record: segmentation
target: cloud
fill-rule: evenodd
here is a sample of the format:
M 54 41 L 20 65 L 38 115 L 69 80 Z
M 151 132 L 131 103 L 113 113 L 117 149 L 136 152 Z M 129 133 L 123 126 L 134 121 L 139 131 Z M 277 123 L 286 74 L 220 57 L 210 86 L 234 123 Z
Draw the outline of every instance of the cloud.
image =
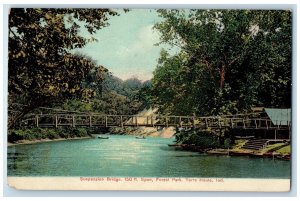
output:
M 141 56 L 145 56 L 145 53 L 149 53 L 149 51 L 152 52 L 157 50 L 157 47 L 153 45 L 158 42 L 159 42 L 159 34 L 157 31 L 153 30 L 153 25 L 143 26 L 136 34 L 136 39 L 133 43 L 128 46 L 122 46 L 120 47 L 118 53 L 117 51 L 117 56 L 122 57 L 135 57 L 140 55 Z
M 102 30 L 95 36 L 99 41 L 98 43 L 90 43 L 84 48 L 83 53 L 87 54 L 97 61 L 97 63 L 104 66 L 115 75 L 123 79 L 127 79 L 134 76 L 142 80 L 149 80 L 153 75 L 152 73 L 157 64 L 161 47 L 155 46 L 153 45 L 159 42 L 160 35 L 157 31 L 153 30 L 153 24 L 150 22 L 146 22 L 141 25 L 133 22 L 126 25 L 123 19 L 122 23 L 112 24 L 112 26 Z M 118 19 L 122 21 L 122 18 Z
M 114 73 L 114 75 L 124 80 L 135 77 L 136 78 L 137 78 L 143 81 L 150 80 L 152 77 L 153 76 L 151 70 L 150 72 L 146 70 L 144 69 L 146 68 L 139 68 L 141 69 L 136 69 L 134 72 L 130 72 L 130 71 L 118 73 L 119 72 Z

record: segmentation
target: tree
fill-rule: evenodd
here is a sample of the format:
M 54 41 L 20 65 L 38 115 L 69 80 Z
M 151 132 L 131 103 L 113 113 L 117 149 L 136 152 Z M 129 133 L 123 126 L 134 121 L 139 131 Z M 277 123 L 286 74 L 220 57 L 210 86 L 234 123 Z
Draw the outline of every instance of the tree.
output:
M 157 104 L 163 112 L 179 114 L 215 115 L 242 112 L 253 106 L 276 107 L 290 107 L 291 79 L 291 12 L 282 10 L 275 11 L 261 10 L 158 10 L 159 15 L 165 20 L 156 24 L 155 28 L 161 32 L 161 43 L 166 43 L 180 48 L 181 53 L 171 56 L 162 51 L 160 61 L 154 74 L 153 83 Z
M 145 89 L 141 87 L 146 87 L 150 83 L 141 83 L 141 81 L 135 78 L 132 78 L 124 81 L 116 77 L 109 72 L 101 72 L 101 67 L 91 70 L 82 83 L 85 97 L 78 97 L 68 100 L 63 104 L 58 105 L 55 109 L 61 109 L 70 111 L 89 112 L 104 114 L 108 115 L 125 114 L 129 115 L 131 114 L 135 114 L 140 111 L 146 107 L 144 99 L 140 99 L 139 95 L 142 90 L 147 93 Z M 100 73 L 101 77 L 98 76 Z
M 13 127 L 15 123 L 27 113 L 35 108 L 42 106 L 48 106 L 55 102 L 64 100 L 76 94 L 80 94 L 82 91 L 81 83 L 90 70 L 96 67 L 95 63 L 81 55 L 75 55 L 71 50 L 85 46 L 88 42 L 96 40 L 93 38 L 84 38 L 79 33 L 83 25 L 91 35 L 98 30 L 108 25 L 107 21 L 109 15 L 114 16 L 118 14 L 116 12 L 108 9 L 52 9 L 12 8 L 9 15 L 9 41 L 8 84 L 9 102 L 10 108 L 13 108 L 13 103 L 17 102 L 26 106 L 9 121 L 9 128 Z

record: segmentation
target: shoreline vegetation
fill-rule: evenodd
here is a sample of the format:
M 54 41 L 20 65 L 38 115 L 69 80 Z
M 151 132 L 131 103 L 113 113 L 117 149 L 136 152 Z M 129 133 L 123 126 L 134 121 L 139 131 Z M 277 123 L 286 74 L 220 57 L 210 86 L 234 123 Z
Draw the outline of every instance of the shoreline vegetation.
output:
M 118 128 L 104 129 L 105 130 L 97 129 L 86 129 L 78 128 L 80 129 L 74 128 L 70 129 L 42 129 L 38 128 L 26 129 L 16 129 L 9 132 L 7 145 L 10 146 L 26 144 L 31 144 L 47 142 L 69 140 L 77 140 L 82 139 L 95 138 L 95 135 L 104 135 L 108 133 L 111 135 L 124 135 L 143 136 L 150 137 L 171 138 L 174 134 L 174 128 L 170 127 L 166 129 L 147 128 L 141 127 L 143 128 L 122 128 L 116 127 Z
M 89 130 L 87 130 L 83 128 L 64 128 L 50 129 L 32 128 L 29 128 L 25 129 L 17 129 L 9 130 L 8 135 L 8 145 L 29 144 L 41 142 L 47 142 L 64 140 L 77 139 L 81 139 L 90 138 L 92 137 L 88 131 Z
M 42 143 L 51 142 L 60 141 L 71 140 L 75 140 L 90 139 L 91 137 L 89 136 L 87 137 L 79 137 L 65 138 L 61 138 L 51 139 L 47 138 L 43 139 L 29 140 L 21 140 L 13 143 L 9 142 L 8 141 L 7 145 L 10 146 L 24 145 L 31 144 Z
M 291 152 L 291 147 L 289 142 L 282 142 L 270 144 L 259 150 L 254 150 L 244 149 L 243 146 L 248 140 L 244 139 L 237 140 L 232 138 L 228 133 L 222 136 L 207 130 L 201 131 L 197 130 L 179 131 L 172 127 L 165 128 L 161 129 L 157 128 L 146 128 L 142 127 L 136 128 L 132 127 L 122 128 L 117 127 L 115 128 L 102 130 L 79 128 L 69 128 L 47 129 L 35 128 L 20 130 L 11 130 L 8 136 L 8 146 L 49 142 L 68 140 L 76 140 L 94 138 L 97 134 L 101 135 L 109 133 L 112 135 L 127 135 L 151 137 L 168 138 L 175 136 L 174 144 L 169 144 L 170 147 L 174 147 L 177 150 L 181 150 L 197 152 L 204 154 L 217 155 L 244 156 L 290 160 Z
M 252 150 L 240 148 L 237 148 L 238 144 L 232 147 L 227 149 L 221 148 L 208 148 L 204 149 L 201 147 L 194 144 L 172 144 L 168 146 L 173 146 L 178 150 L 183 150 L 197 152 L 205 154 L 214 155 L 218 155 L 239 156 L 247 156 L 254 157 L 279 159 L 286 160 L 290 160 L 291 156 L 291 148 L 290 144 L 286 143 L 278 143 L 274 145 L 270 145 L 263 149 L 259 150 Z M 248 140 L 244 140 L 245 142 Z
M 244 148 L 244 145 L 251 139 L 236 139 L 232 132 L 220 132 L 218 135 L 216 132 L 209 130 L 201 130 L 193 129 L 195 130 L 180 131 L 175 134 L 176 138 L 175 144 L 169 144 L 169 146 L 172 146 L 179 150 L 193 151 L 213 155 L 218 155 L 241 156 L 247 156 L 254 157 L 279 159 L 286 160 L 290 160 L 291 156 L 291 147 L 290 142 L 285 140 L 281 140 L 265 139 L 267 143 L 261 148 L 256 150 Z

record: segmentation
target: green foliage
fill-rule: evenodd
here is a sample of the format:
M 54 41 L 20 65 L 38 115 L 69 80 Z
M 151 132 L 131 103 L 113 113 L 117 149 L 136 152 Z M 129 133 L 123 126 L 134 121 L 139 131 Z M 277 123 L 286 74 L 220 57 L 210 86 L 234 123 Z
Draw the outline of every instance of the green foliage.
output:
M 23 136 L 27 133 L 28 133 L 28 132 L 17 130 L 11 130 L 8 134 L 8 142 L 16 142 L 20 140 L 22 140 L 26 137 Z M 30 138 L 31 138 L 31 135 L 27 136 Z
M 33 129 L 15 130 L 10 131 L 9 135 L 8 136 L 8 140 L 9 142 L 13 142 L 21 140 L 29 140 L 40 139 L 44 139 L 48 136 L 45 136 L 45 132 L 41 131 L 43 130 L 38 128 L 33 128 Z
M 162 113 L 178 115 L 215 115 L 242 112 L 253 106 L 276 107 L 291 107 L 291 41 L 292 37 L 291 12 L 280 10 L 171 10 L 161 9 L 157 12 L 165 20 L 156 24 L 155 28 L 161 33 L 161 43 L 166 43 L 180 48 L 180 52 L 172 55 L 165 50 L 162 51 L 153 79 L 153 100 Z
M 141 104 L 140 108 L 144 109 L 145 108 L 150 108 L 153 104 L 153 95 L 152 84 L 150 80 L 144 82 L 141 89 L 139 89 L 138 93 L 136 95 L 137 100 L 141 103 Z
M 142 83 L 142 81 L 134 77 L 129 79 L 125 80 L 124 81 L 108 73 L 106 73 L 104 77 L 103 86 L 103 91 L 106 92 L 113 91 L 118 94 L 128 97 L 131 100 L 135 99 L 138 93 L 144 85 L 144 83 Z
M 219 137 L 214 133 L 210 131 L 181 131 L 177 139 L 181 139 L 180 143 L 185 144 L 193 144 L 197 146 L 201 146 L 203 148 L 215 148 L 220 147 Z M 177 137 L 177 134 L 176 135 Z
M 225 138 L 225 139 L 224 143 L 223 148 L 230 148 L 231 146 L 231 139 L 229 138 Z
M 74 129 L 73 132 L 75 136 L 79 137 L 83 137 L 88 135 L 87 130 L 84 128 L 76 128 L 78 129 Z
M 95 63 L 90 59 L 82 55 L 73 54 L 71 50 L 84 47 L 88 42 L 96 40 L 92 38 L 85 38 L 79 35 L 80 29 L 84 26 L 90 34 L 94 34 L 98 30 L 108 25 L 107 22 L 109 15 L 117 15 L 117 13 L 108 9 L 63 9 L 15 8 L 11 8 L 9 16 L 9 53 L 8 73 L 9 79 L 8 84 L 9 100 L 9 104 L 18 102 L 27 106 L 10 121 L 9 128 L 13 127 L 14 123 L 23 116 L 30 111 L 41 106 L 50 105 L 54 102 L 60 102 L 73 96 L 83 94 L 83 97 L 89 98 L 94 95 L 93 91 L 85 90 L 81 84 L 84 79 L 91 69 L 96 69 L 98 73 L 98 77 L 101 81 L 101 75 L 105 70 L 101 67 L 97 67 Z M 84 25 L 79 26 L 78 22 Z
M 186 144 L 192 144 L 196 146 L 200 146 L 202 148 L 227 148 L 231 147 L 231 142 L 230 138 L 218 135 L 218 134 L 213 131 L 207 130 L 201 130 L 198 129 L 194 130 L 190 130 L 177 132 L 175 136 L 176 140 L 177 143 Z
M 84 88 L 82 92 L 82 100 L 87 101 L 92 98 L 97 97 L 101 97 L 103 91 L 103 87 L 105 79 L 105 75 L 109 74 L 108 73 L 108 70 L 102 66 L 99 66 L 92 69 L 91 70 L 84 79 L 81 83 L 81 86 Z
M 53 139 L 58 139 L 59 137 L 59 135 L 55 129 L 43 129 L 43 133 L 48 137 L 46 138 Z
M 83 137 L 88 136 L 88 131 L 84 128 L 73 128 L 69 128 L 46 129 L 39 128 L 23 129 L 16 129 L 10 130 L 9 134 L 8 135 L 8 141 L 13 143 L 22 140 L 28 140 L 33 141 L 31 140 L 51 139 L 66 138 Z
M 84 85 L 86 86 L 90 86 L 94 83 L 93 87 L 89 88 L 97 93 L 93 96 L 87 99 L 71 99 L 66 101 L 63 105 L 57 108 L 71 111 L 90 112 L 105 114 L 135 114 L 146 107 L 146 105 L 140 97 L 141 92 L 148 83 L 143 83 L 139 80 L 135 78 L 132 78 L 124 81 L 107 73 L 104 74 L 103 82 L 97 83 L 96 79 L 92 79 L 90 78 L 86 79 Z M 102 93 L 98 93 L 100 91 Z
M 88 132 L 86 128 L 75 128 L 69 127 L 65 127 L 63 128 L 59 128 L 54 131 L 59 135 L 60 138 L 67 138 L 65 139 L 69 138 L 80 137 L 84 137 L 88 136 Z
M 278 150 L 276 150 L 276 153 L 285 154 L 291 154 L 291 145 L 286 145 L 288 146 L 285 146 L 282 148 Z
M 90 112 L 94 113 L 107 114 L 115 115 L 116 114 L 134 114 L 138 111 L 139 111 L 141 104 L 136 100 L 132 100 L 132 101 L 127 97 L 116 93 L 112 91 L 108 92 L 103 93 L 101 98 L 92 98 L 87 102 L 83 101 L 79 99 L 75 99 L 66 101 L 62 106 L 57 107 L 57 109 L 62 109 L 72 111 L 86 112 L 86 113 Z

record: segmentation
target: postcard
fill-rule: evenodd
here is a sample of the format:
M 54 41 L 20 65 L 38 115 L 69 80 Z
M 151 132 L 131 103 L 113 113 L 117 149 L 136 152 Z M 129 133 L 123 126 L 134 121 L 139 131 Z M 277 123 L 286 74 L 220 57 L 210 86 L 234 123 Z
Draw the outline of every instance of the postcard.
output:
M 8 84 L 7 179 L 9 187 L 21 190 L 132 190 L 155 191 L 208 191 L 285 192 L 290 191 L 291 175 L 291 151 L 292 129 L 291 118 L 292 26 L 292 10 L 244 9 L 167 9 L 63 8 L 21 8 L 11 7 L 8 12 Z

